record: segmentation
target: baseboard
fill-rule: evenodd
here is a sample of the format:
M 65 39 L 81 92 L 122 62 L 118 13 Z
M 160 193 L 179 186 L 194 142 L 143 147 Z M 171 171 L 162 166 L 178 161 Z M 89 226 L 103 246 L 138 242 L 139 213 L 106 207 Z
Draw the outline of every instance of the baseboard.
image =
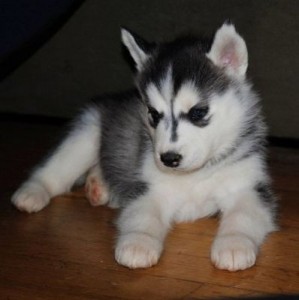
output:
M 38 115 L 29 114 L 7 113 L 0 113 L 0 122 L 14 122 L 31 124 L 44 125 L 62 126 L 67 124 L 71 120 L 68 118 L 58 117 L 54 116 Z M 299 148 L 299 139 L 295 138 L 283 137 L 269 136 L 268 141 L 270 146 L 280 147 L 293 148 Z

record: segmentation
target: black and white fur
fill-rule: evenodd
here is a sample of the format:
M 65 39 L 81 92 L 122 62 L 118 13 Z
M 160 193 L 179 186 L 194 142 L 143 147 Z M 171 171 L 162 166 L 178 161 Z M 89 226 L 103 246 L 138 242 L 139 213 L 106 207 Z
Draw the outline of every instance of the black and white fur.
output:
M 86 182 L 87 197 L 93 205 L 106 204 L 110 206 L 123 208 L 118 221 L 119 236 L 116 244 L 115 257 L 118 263 L 131 268 L 149 267 L 156 264 L 163 250 L 163 242 L 173 223 L 191 221 L 220 212 L 221 218 L 220 227 L 211 249 L 211 260 L 218 268 L 233 271 L 246 269 L 254 265 L 259 247 L 268 233 L 274 230 L 275 201 L 272 195 L 264 159 L 265 126 L 260 111 L 259 99 L 246 79 L 246 73 L 248 61 L 245 42 L 232 24 L 225 23 L 216 33 L 213 41 L 193 38 L 182 38 L 169 43 L 151 44 L 122 28 L 122 40 L 136 64 L 136 90 L 127 93 L 99 98 L 92 102 L 75 121 L 71 132 L 48 160 L 35 169 L 31 176 L 13 195 L 12 201 L 21 211 L 36 212 L 48 205 L 51 197 L 69 191 L 78 178 L 87 173 Z

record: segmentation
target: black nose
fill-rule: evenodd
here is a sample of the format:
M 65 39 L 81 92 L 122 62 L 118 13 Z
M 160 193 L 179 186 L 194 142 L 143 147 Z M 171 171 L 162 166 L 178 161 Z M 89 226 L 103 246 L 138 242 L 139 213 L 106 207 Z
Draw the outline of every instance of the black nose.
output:
M 179 154 L 174 152 L 166 152 L 162 154 L 161 153 L 160 158 L 161 160 L 165 166 L 174 168 L 179 166 L 179 164 L 182 158 L 182 155 Z

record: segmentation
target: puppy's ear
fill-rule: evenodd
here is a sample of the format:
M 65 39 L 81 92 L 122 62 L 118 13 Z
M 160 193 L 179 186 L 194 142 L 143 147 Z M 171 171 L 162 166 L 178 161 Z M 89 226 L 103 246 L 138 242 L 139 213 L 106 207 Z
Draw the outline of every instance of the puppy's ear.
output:
M 154 46 L 143 39 L 137 35 L 126 29 L 122 27 L 121 30 L 121 38 L 124 45 L 125 45 L 134 61 L 137 69 L 139 71 L 141 71 L 145 63 L 151 55 L 151 51 L 153 50 Z
M 216 33 L 210 51 L 207 56 L 215 65 L 223 69 L 227 74 L 239 77 L 244 77 L 247 69 L 248 63 L 248 55 L 246 45 L 244 39 L 237 33 L 233 24 L 229 23 L 224 23 L 220 29 Z

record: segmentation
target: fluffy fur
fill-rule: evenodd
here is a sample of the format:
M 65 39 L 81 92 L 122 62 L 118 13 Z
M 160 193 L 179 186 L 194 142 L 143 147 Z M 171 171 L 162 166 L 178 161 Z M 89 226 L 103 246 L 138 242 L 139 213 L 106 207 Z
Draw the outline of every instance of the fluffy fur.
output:
M 118 221 L 119 236 L 116 244 L 115 257 L 118 263 L 131 268 L 149 267 L 157 263 L 162 252 L 165 236 L 173 223 L 191 221 L 220 212 L 221 218 L 220 227 L 211 250 L 211 260 L 218 268 L 233 271 L 246 269 L 254 265 L 259 247 L 268 233 L 274 230 L 275 201 L 269 185 L 270 180 L 264 162 L 265 127 L 260 110 L 259 99 L 246 79 L 247 51 L 245 43 L 232 24 L 224 24 L 216 33 L 213 41 L 194 38 L 181 38 L 169 43 L 151 44 L 122 28 L 122 39 L 136 64 L 136 90 L 121 94 L 102 97 L 94 100 L 76 120 L 70 133 L 49 159 L 39 166 L 13 196 L 12 201 L 18 209 L 30 212 L 37 212 L 46 206 L 52 197 L 68 191 L 79 177 L 86 174 L 86 193 L 92 205 L 107 204 L 112 207 L 122 207 L 122 212 Z

